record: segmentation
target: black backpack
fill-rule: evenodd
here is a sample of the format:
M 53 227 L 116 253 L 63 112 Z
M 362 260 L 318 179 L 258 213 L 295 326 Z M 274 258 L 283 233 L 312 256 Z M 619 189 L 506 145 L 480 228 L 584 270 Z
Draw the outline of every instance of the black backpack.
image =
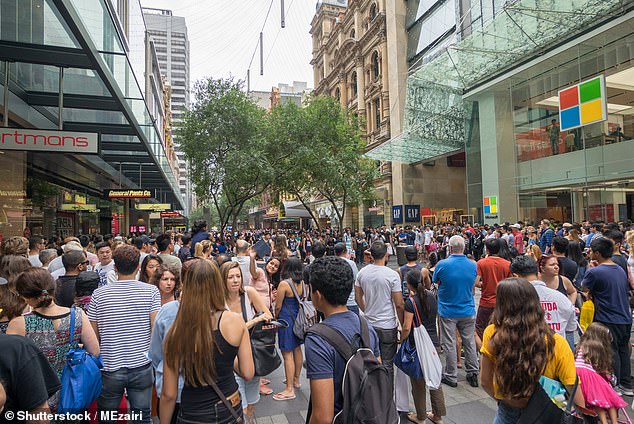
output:
M 333 418 L 333 424 L 394 424 L 399 422 L 393 396 L 393 383 L 387 367 L 379 363 L 371 347 L 369 331 L 367 321 L 359 316 L 361 331 L 360 335 L 356 335 L 351 343 L 337 330 L 322 323 L 314 325 L 307 331 L 318 335 L 328 342 L 346 362 L 342 383 L 343 409 Z

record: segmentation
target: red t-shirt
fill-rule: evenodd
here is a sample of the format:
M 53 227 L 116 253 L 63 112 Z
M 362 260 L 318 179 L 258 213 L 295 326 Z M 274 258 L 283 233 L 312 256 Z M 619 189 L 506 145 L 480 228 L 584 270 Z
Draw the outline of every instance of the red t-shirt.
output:
M 481 278 L 482 285 L 479 305 L 482 306 L 491 308 L 495 307 L 496 299 L 496 293 L 497 283 L 505 278 L 512 277 L 510 270 L 510 262 L 502 258 L 495 256 L 491 256 L 479 260 L 477 263 L 477 273 Z

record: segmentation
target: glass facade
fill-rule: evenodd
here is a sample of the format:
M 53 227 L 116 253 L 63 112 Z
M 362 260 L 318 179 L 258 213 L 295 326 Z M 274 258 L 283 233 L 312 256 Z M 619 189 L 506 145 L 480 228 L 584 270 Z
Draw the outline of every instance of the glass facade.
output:
M 627 16 L 607 24 L 594 35 L 575 41 L 489 87 L 465 97 L 476 104 L 478 113 L 473 116 L 474 135 L 467 144 L 469 200 L 470 212 L 489 223 L 519 220 L 535 222 L 544 217 L 563 222 L 590 220 L 620 221 L 634 218 L 634 92 L 634 20 Z M 559 91 L 599 75 L 606 77 L 608 120 L 567 131 L 559 130 Z M 499 214 L 486 216 L 482 212 L 483 199 L 487 196 L 499 196 Z

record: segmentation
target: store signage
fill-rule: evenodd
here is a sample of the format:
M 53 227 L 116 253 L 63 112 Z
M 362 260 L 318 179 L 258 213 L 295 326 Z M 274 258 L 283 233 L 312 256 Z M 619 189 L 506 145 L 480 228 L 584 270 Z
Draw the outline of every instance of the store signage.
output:
M 129 190 L 113 189 L 109 189 L 104 191 L 104 196 L 110 198 L 152 198 L 153 194 L 151 190 Z
M 393 206 L 392 209 L 392 222 L 395 223 L 403 223 L 403 207 L 404 206 L 401 205 L 397 206 Z
M 75 198 L 74 198 L 75 203 L 80 204 L 85 204 L 87 203 L 87 199 L 86 196 L 78 195 L 80 194 L 75 194 Z
M 608 117 L 606 87 L 604 74 L 560 91 L 559 92 L 559 106 L 560 130 L 563 131 L 572 129 L 607 120 Z
M 160 217 L 163 218 L 177 218 L 181 217 L 181 214 L 179 212 L 175 212 L 169 211 L 171 212 L 160 212 Z
M 2 127 L 0 130 L 0 150 L 41 151 L 54 153 L 63 152 L 67 152 L 89 154 L 97 154 L 99 151 L 99 137 L 97 133 L 72 132 L 65 131 L 6 128 Z
M 171 204 L 138 204 L 136 207 L 137 210 L 146 211 L 154 211 L 158 212 L 165 211 L 171 209 Z
M 96 212 L 97 208 L 96 204 L 61 204 L 59 208 L 59 210 L 66 211 L 87 211 Z
M 488 197 L 484 197 L 483 201 L 484 207 L 484 214 L 486 215 L 490 215 L 497 214 L 498 211 L 497 196 L 486 196 Z
M 26 197 L 26 191 L 24 190 L 0 190 L 0 197 L 5 198 L 22 198 Z
M 420 205 L 405 205 L 405 221 L 411 223 L 416 222 L 420 223 Z
M 369 209 L 368 207 L 368 212 L 377 212 L 383 209 L 380 207 L 370 207 Z

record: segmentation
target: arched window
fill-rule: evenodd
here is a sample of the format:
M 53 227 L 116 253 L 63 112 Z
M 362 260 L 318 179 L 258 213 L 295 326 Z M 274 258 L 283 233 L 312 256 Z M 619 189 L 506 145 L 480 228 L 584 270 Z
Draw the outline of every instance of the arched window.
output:
M 358 89 L 357 80 L 357 75 L 356 71 L 353 71 L 351 75 L 352 93 L 353 96 L 357 96 Z
M 335 97 L 339 102 L 341 98 L 340 88 L 336 88 L 335 93 Z
M 350 38 L 355 39 L 356 34 L 355 29 L 352 29 L 350 33 Z
M 374 79 L 378 79 L 380 74 L 380 72 L 379 57 L 378 52 L 375 51 L 372 56 L 372 66 Z
M 376 18 L 377 14 L 377 7 L 375 3 L 374 3 L 370 6 L 369 15 L 370 21 L 374 20 Z

